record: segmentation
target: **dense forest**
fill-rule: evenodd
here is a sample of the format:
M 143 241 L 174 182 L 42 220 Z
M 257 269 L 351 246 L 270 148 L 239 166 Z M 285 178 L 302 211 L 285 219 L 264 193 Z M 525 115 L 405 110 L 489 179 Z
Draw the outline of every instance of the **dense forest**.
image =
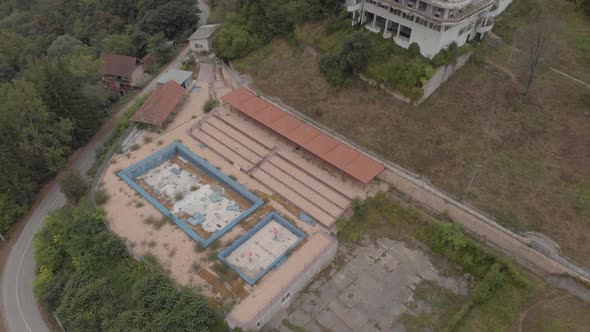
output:
M 103 211 L 92 207 L 87 201 L 82 204 L 55 212 L 50 215 L 34 240 L 35 259 L 40 272 L 34 284 L 35 294 L 39 300 L 58 316 L 66 331 L 203 331 L 228 331 L 223 320 L 208 306 L 205 298 L 188 289 L 179 288 L 168 279 L 163 273 L 149 268 L 128 256 L 124 242 L 105 228 L 105 215 Z
M 40 186 L 62 168 L 69 154 L 92 138 L 118 97 L 106 90 L 101 81 L 99 56 L 102 51 L 132 56 L 141 57 L 148 53 L 156 55 L 159 63 L 165 63 L 173 52 L 170 40 L 184 40 L 194 29 L 198 20 L 198 8 L 195 0 L 155 0 L 0 0 L 0 158 L 2 162 L 2 177 L 0 181 L 0 232 L 6 233 L 28 208 Z

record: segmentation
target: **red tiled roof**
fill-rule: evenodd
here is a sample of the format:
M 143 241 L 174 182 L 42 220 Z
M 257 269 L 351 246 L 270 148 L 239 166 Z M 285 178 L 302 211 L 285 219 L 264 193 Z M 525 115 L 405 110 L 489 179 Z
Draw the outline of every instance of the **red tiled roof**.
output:
M 102 69 L 102 75 L 110 75 L 126 77 L 131 77 L 133 72 L 136 67 L 136 63 L 139 61 L 137 58 L 128 56 L 105 53 L 102 53 L 100 58 L 103 62 Z
M 171 81 L 158 86 L 135 114 L 132 118 L 133 121 L 156 126 L 161 126 L 174 110 L 183 97 L 185 91 L 176 81 Z
M 295 143 L 351 176 L 364 183 L 368 183 L 375 177 L 384 170 L 384 165 L 367 156 L 327 134 L 293 116 L 273 105 L 259 98 L 245 88 L 240 88 L 220 98 L 234 108 L 250 116 Z

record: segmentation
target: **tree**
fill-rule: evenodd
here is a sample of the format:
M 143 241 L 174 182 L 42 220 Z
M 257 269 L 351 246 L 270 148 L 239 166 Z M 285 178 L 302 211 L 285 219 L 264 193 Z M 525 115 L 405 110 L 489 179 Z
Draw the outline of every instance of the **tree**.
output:
M 80 91 L 85 85 L 98 83 L 98 60 L 91 60 L 83 54 L 77 54 L 64 58 L 45 58 L 37 61 L 25 71 L 24 76 L 27 80 L 34 83 L 45 104 L 59 117 L 71 120 L 74 125 L 74 134 L 73 146 L 79 146 L 86 142 L 96 131 L 100 125 L 100 119 L 104 116 L 105 112 L 101 105 L 97 103 L 95 99 L 89 99 Z
M 143 18 L 139 21 L 139 26 L 142 31 L 151 34 L 155 34 L 162 31 L 168 39 L 174 39 L 180 34 L 189 30 L 193 30 L 197 25 L 199 17 L 198 14 L 200 12 L 195 2 L 187 0 L 175 0 L 166 2 L 147 12 Z
M 349 82 L 351 77 L 355 72 L 359 73 L 364 71 L 367 66 L 373 45 L 370 38 L 363 32 L 353 32 L 344 43 L 342 49 L 338 54 L 332 55 L 325 55 L 320 60 L 320 68 L 323 73 L 330 84 L 340 87 L 345 85 Z
M 62 176 L 60 180 L 60 184 L 61 190 L 67 198 L 68 200 L 77 202 L 81 197 L 85 195 L 88 186 L 85 180 L 82 176 L 79 171 L 70 170 Z
M 372 46 L 373 46 L 370 38 L 366 32 L 362 32 L 356 31 L 348 37 L 343 46 L 340 56 L 345 66 L 349 68 L 354 72 L 361 72 L 365 70 L 371 53 Z
M 260 44 L 254 35 L 244 28 L 245 20 L 241 15 L 233 13 L 228 15 L 225 22 L 213 37 L 213 46 L 217 55 L 223 58 L 230 59 L 234 59 L 246 56 L 258 45 Z
M 148 38 L 147 43 L 147 52 L 156 56 L 158 63 L 164 63 L 168 62 L 172 54 L 172 47 L 167 41 L 165 37 L 164 33 L 160 32 Z
M 132 39 L 130 35 L 124 34 L 113 34 L 104 39 L 104 47 L 106 52 L 115 54 L 131 56 L 136 56 L 138 52 Z
M 66 34 L 67 35 L 62 35 L 58 37 L 53 41 L 51 45 L 47 50 L 47 54 L 50 56 L 62 56 L 70 53 L 78 46 L 82 45 L 81 41 L 71 36 Z
M 38 53 L 35 47 L 34 41 L 19 34 L 10 31 L 0 30 L 0 82 L 7 82 L 15 77 L 18 72 L 23 69 L 30 59 Z
M 40 180 L 60 169 L 64 164 L 66 154 L 70 151 L 69 144 L 71 143 L 73 126 L 72 122 L 66 119 L 58 119 L 54 114 L 50 112 L 32 84 L 24 80 L 17 80 L 10 83 L 0 84 L 0 155 L 3 161 L 3 176 L 0 182 L 0 191 L 19 201 L 28 202 L 32 191 L 36 189 Z

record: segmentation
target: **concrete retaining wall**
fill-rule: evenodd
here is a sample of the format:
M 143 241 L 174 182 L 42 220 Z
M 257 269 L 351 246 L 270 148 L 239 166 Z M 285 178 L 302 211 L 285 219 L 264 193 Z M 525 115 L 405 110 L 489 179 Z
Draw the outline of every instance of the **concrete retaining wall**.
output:
M 423 92 L 423 97 L 416 103 L 418 104 L 422 102 L 428 98 L 435 90 L 447 80 L 459 69 L 464 65 L 465 65 L 471 56 L 471 53 L 468 53 L 458 57 L 455 64 L 444 65 L 438 68 L 436 72 L 428 81 L 422 88 Z
M 422 88 L 423 92 L 423 97 L 415 103 L 417 105 L 424 101 L 459 69 L 466 64 L 471 56 L 471 52 L 458 57 L 455 64 L 444 65 L 440 67 L 438 67 L 435 73 Z M 377 87 L 385 91 L 399 100 L 409 104 L 413 101 L 401 93 L 397 91 L 386 88 L 383 84 L 378 84 L 375 80 L 368 78 L 361 74 L 357 76 L 362 80 L 373 86 Z

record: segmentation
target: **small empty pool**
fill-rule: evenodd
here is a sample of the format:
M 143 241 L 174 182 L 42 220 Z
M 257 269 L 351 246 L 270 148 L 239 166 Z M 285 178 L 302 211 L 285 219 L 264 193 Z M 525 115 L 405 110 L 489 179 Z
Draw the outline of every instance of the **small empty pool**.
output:
M 276 267 L 281 264 L 287 259 L 288 253 L 306 237 L 306 234 L 275 212 L 272 212 L 263 219 L 254 227 L 239 238 L 230 246 L 222 251 L 218 256 L 223 262 L 227 264 L 239 274 L 248 284 L 253 285 L 268 272 L 271 268 Z

